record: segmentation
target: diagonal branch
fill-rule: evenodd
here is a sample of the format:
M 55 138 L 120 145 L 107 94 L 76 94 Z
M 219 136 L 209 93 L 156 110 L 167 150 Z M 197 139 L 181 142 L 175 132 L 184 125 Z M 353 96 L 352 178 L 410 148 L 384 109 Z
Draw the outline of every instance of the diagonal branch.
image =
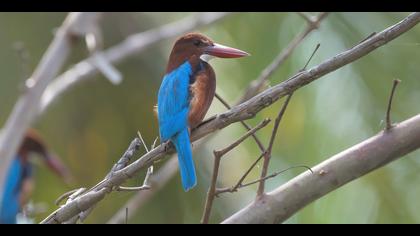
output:
M 231 109 L 212 118 L 204 122 L 192 132 L 191 140 L 195 141 L 217 130 L 222 129 L 233 123 L 243 120 L 250 119 L 263 109 L 269 106 L 279 99 L 312 82 L 323 76 L 357 60 L 396 38 L 409 30 L 420 22 L 420 13 L 412 13 L 401 21 L 364 41 L 350 49 L 341 53 L 306 71 L 301 72 L 284 82 L 272 87 L 243 103 L 236 106 Z M 118 186 L 140 170 L 149 166 L 155 161 L 162 159 L 166 155 L 173 152 L 173 146 L 167 143 L 163 143 L 149 152 L 123 169 L 115 172 L 113 176 L 106 181 L 98 185 L 92 192 L 98 193 L 103 191 L 102 189 L 112 186 Z M 66 205 L 55 212 L 54 216 L 49 217 L 44 223 L 62 222 L 71 218 L 76 214 L 80 213 L 80 209 L 74 205 Z M 85 196 L 78 197 L 78 200 L 84 200 Z M 101 199 L 97 198 L 95 203 Z

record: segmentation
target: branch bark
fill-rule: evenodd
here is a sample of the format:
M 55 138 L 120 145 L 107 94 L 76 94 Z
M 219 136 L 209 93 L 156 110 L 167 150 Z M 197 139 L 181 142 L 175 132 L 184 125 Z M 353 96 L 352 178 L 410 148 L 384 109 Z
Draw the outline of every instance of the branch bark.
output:
M 403 34 L 420 22 L 420 13 L 413 13 L 398 23 L 390 27 L 349 49 L 308 70 L 299 73 L 282 83 L 268 89 L 258 95 L 243 103 L 238 105 L 227 111 L 209 119 L 202 124 L 192 132 L 191 139 L 193 141 L 197 140 L 215 131 L 228 126 L 233 123 L 254 117 L 258 112 L 272 104 L 280 98 L 314 81 L 322 76 L 338 69 L 368 54 L 372 51 Z M 162 159 L 165 155 L 173 152 L 173 146 L 168 143 L 164 143 L 155 148 L 128 166 L 114 173 L 112 177 L 97 185 L 92 191 L 101 193 L 103 188 L 112 188 L 112 186 L 118 186 L 140 170 L 151 165 L 155 161 Z M 80 212 L 75 205 L 66 205 L 55 212 L 55 215 L 48 218 L 44 223 L 53 223 L 67 220 Z M 87 196 L 81 195 L 78 200 L 82 200 Z
M 410 152 L 420 148 L 420 114 L 392 127 L 391 129 L 381 132 L 377 135 L 362 142 L 332 157 L 312 168 L 314 174 L 306 172 L 298 176 L 271 192 L 258 199 L 222 222 L 227 224 L 234 223 L 280 223 L 287 219 L 299 210 L 319 198 L 347 183 L 358 178 L 403 156 Z
M 41 97 L 48 84 L 53 80 L 63 65 L 70 54 L 72 45 L 75 39 L 85 33 L 97 18 L 97 13 L 70 13 L 66 18 L 62 25 L 57 31 L 52 42 L 43 56 L 32 76 L 26 82 L 26 90 L 19 98 L 14 107 L 3 128 L 0 138 L 0 189 L 3 189 L 3 187 L 8 169 L 22 139 L 25 132 L 36 118 L 38 114 L 38 108 Z

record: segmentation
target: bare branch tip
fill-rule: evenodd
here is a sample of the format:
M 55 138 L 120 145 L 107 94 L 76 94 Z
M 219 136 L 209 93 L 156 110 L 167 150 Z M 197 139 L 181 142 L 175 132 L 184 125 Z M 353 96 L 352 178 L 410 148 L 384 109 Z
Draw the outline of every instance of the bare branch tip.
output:
M 389 97 L 388 105 L 387 109 L 386 118 L 386 126 L 385 131 L 386 131 L 390 130 L 393 126 L 390 115 L 391 111 L 392 103 L 395 92 L 397 85 L 402 81 L 398 79 L 394 79 L 393 82 L 393 84 L 390 96 Z

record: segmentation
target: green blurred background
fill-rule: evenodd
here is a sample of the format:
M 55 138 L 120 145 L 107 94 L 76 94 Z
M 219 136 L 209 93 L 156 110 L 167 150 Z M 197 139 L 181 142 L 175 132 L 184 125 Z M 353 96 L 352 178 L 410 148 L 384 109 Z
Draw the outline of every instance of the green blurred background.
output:
M 314 165 L 343 150 L 379 132 L 384 126 L 383 121 L 392 81 L 397 78 L 402 80 L 395 97 L 392 115 L 393 121 L 401 121 L 419 113 L 420 109 L 420 27 L 417 26 L 402 36 L 354 63 L 327 75 L 296 92 L 282 121 L 274 148 L 270 173 L 295 165 Z M 33 198 L 33 203 L 45 203 L 47 211 L 36 215 L 35 222 L 39 222 L 55 209 L 54 200 L 64 192 L 82 186 L 89 187 L 100 181 L 124 151 L 139 129 L 147 142 L 151 144 L 158 133 L 157 119 L 152 111 L 169 52 L 175 38 L 156 44 L 117 66 L 124 77 L 123 83 L 115 87 L 101 75 L 77 85 L 54 102 L 34 125 L 52 148 L 68 166 L 75 177 L 74 184 L 65 185 L 36 160 L 36 188 Z M 288 223 L 420 223 L 420 186 L 420 153 L 416 151 L 331 193 L 306 207 L 287 221 Z M 217 74 L 217 92 L 232 104 L 240 97 L 246 87 L 289 42 L 306 27 L 306 23 L 297 13 L 236 13 L 213 25 L 198 29 L 218 42 L 250 52 L 253 56 L 237 60 L 215 60 L 211 62 Z M 66 13 L 0 13 L 0 125 L 4 123 L 23 87 L 25 77 L 31 74 L 53 37 L 53 32 L 64 20 Z M 198 186 L 186 194 L 182 189 L 178 174 L 140 210 L 128 223 L 199 223 L 211 174 L 212 162 L 212 150 L 222 148 L 245 132 L 241 124 L 234 124 L 214 135 L 196 149 L 194 155 L 198 173 Z M 331 13 L 322 23 L 320 29 L 311 33 L 286 62 L 271 78 L 271 84 L 276 84 L 290 77 L 304 65 L 317 43 L 322 45 L 308 67 L 315 65 L 349 48 L 373 32 L 378 32 L 404 18 L 409 13 Z M 180 19 L 194 13 L 106 13 L 101 21 L 106 49 L 119 42 L 129 35 Z M 219 186 L 231 186 L 259 154 L 256 144 L 250 138 L 233 152 L 227 155 L 221 167 Z M 232 194 L 225 194 L 215 200 L 211 222 L 219 222 L 250 202 L 255 196 L 256 185 Z M 117 192 L 111 194 L 97 206 L 86 223 L 105 223 L 135 193 Z M 267 187 L 270 191 L 303 171 L 294 169 L 268 181 Z M 281 103 L 277 103 L 258 114 L 249 124 L 255 125 L 264 118 L 275 118 Z M 88 56 L 85 45 L 78 43 L 65 69 Z M 23 63 L 15 48 L 16 43 L 23 44 L 30 58 Z M 257 134 L 267 145 L 273 123 Z M 219 113 L 225 110 L 215 99 L 208 115 Z M 127 186 L 140 185 L 144 176 L 144 171 L 128 182 Z M 258 179 L 260 169 L 259 165 L 248 179 Z M 155 171 L 159 170 L 162 162 L 155 166 Z

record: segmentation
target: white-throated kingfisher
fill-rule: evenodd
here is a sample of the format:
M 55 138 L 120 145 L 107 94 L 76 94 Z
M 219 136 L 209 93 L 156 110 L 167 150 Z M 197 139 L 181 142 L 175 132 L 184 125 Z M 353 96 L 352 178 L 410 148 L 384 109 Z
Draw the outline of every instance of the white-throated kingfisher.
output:
M 4 187 L 0 193 L 2 194 L 2 198 L 0 206 L 0 224 L 12 224 L 16 223 L 16 216 L 24 205 L 28 202 L 34 187 L 32 176 L 32 165 L 29 161 L 31 154 L 38 154 L 50 169 L 65 180 L 67 183 L 70 177 L 69 173 L 65 167 L 58 158 L 49 151 L 39 134 L 34 129 L 29 129 L 25 135 L 24 139 L 18 150 L 18 152 L 8 170 L 7 178 Z
M 215 74 L 208 62 L 212 57 L 227 58 L 237 58 L 250 55 L 243 51 L 214 43 L 211 39 L 202 34 L 196 33 L 188 33 L 178 39 L 175 43 L 171 52 L 164 77 L 158 93 L 158 102 L 157 109 L 161 141 L 165 142 L 169 140 L 174 144 L 178 154 L 178 160 L 181 177 L 182 185 L 185 191 L 187 191 L 196 185 L 196 174 L 192 154 L 189 131 L 196 127 L 204 118 L 211 104 L 215 94 L 216 84 Z

